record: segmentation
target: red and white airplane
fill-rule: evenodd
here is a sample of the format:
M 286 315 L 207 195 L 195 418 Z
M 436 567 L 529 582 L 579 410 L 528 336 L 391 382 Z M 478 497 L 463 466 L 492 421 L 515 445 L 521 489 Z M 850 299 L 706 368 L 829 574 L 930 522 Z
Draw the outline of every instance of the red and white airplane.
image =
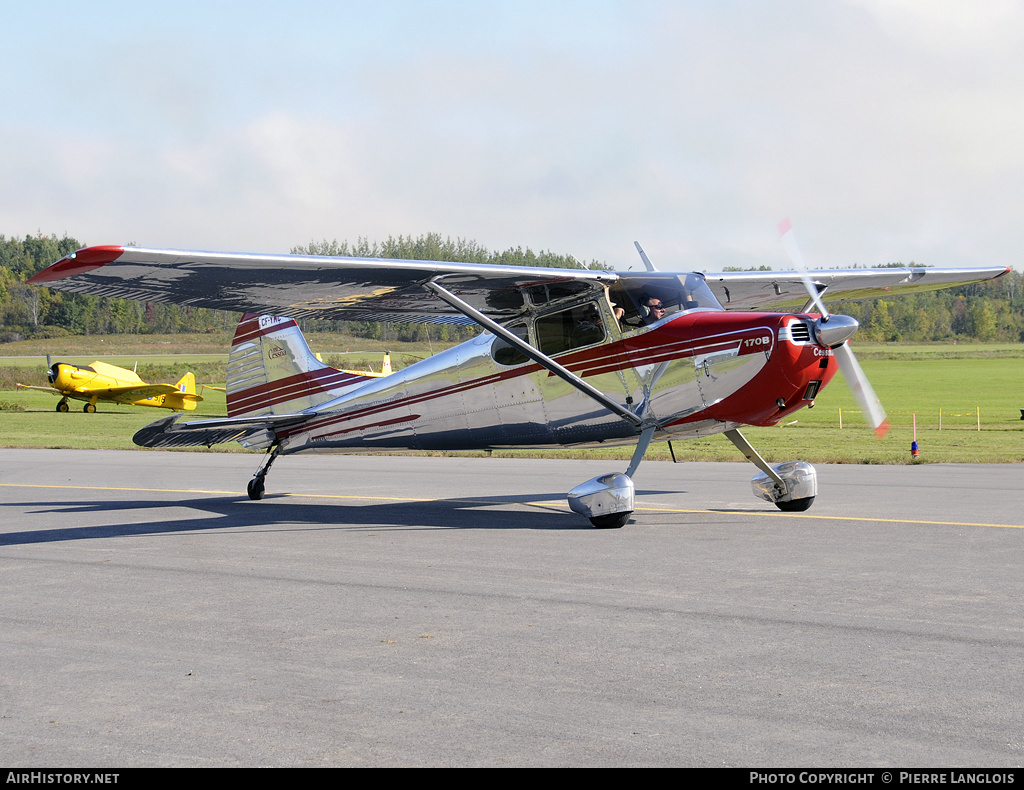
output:
M 955 286 L 998 277 L 1008 269 L 873 269 L 805 271 L 787 225 L 781 228 L 797 272 L 666 273 L 657 271 L 637 243 L 646 271 L 628 272 L 535 268 L 427 261 L 217 253 L 104 246 L 81 249 L 35 275 L 29 282 L 67 291 L 244 312 L 233 341 L 227 372 L 227 417 L 180 423 L 178 414 L 153 422 L 135 434 L 135 443 L 148 447 L 197 446 L 232 441 L 268 452 L 247 488 L 251 499 L 262 499 L 267 472 L 277 456 L 306 451 L 471 450 L 488 448 L 637 444 L 626 472 L 600 475 L 568 493 L 569 507 L 599 527 L 623 527 L 634 508 L 633 477 L 650 442 L 724 433 L 761 471 L 752 481 L 755 494 L 785 510 L 805 510 L 817 495 L 816 470 L 802 460 L 769 466 L 740 433 L 741 425 L 768 426 L 811 404 L 841 366 L 873 429 L 884 433 L 886 417 L 846 343 L 859 326 L 851 317 L 828 314 L 820 294 L 854 299 Z M 293 319 L 300 318 L 477 324 L 485 330 L 478 337 L 382 378 L 339 371 L 315 359 Z

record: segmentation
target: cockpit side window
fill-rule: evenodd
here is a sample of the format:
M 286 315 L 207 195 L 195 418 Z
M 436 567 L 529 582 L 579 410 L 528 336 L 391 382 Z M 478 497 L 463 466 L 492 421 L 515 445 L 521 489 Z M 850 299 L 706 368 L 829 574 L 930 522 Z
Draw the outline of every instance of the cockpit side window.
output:
M 552 355 L 602 342 L 607 337 L 600 309 L 596 302 L 589 302 L 536 318 L 535 324 L 538 346 L 543 353 Z
M 619 322 L 623 329 L 640 325 L 642 321 L 638 303 L 620 281 L 611 285 L 608 290 L 608 300 Z
M 602 304 L 596 301 L 590 301 L 540 316 L 532 321 L 532 339 L 528 320 L 508 324 L 504 327 L 549 356 L 605 342 L 608 336 L 605 322 L 614 311 L 606 303 L 602 312 Z M 490 350 L 493 359 L 499 364 L 507 366 L 522 364 L 530 360 L 521 350 L 496 335 L 491 342 Z M 617 327 L 614 334 L 618 336 Z
M 667 274 L 653 274 L 648 276 L 631 276 L 623 278 L 609 288 L 609 297 L 612 303 L 625 309 L 621 321 L 623 329 L 643 327 L 680 312 L 696 309 L 722 310 L 722 307 L 706 284 L 703 278 L 696 274 L 681 275 Z

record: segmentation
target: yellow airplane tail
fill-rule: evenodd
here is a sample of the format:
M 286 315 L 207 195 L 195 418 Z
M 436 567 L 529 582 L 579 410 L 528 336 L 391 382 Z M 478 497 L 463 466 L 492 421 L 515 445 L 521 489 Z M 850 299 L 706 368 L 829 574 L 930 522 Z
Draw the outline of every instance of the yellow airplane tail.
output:
M 192 395 L 196 395 L 196 384 L 194 374 L 190 372 L 188 372 L 182 376 L 176 384 L 179 392 Z
M 347 369 L 340 369 L 345 373 L 371 378 L 379 378 L 391 375 L 392 371 L 390 352 L 385 350 L 382 363 L 382 371 L 379 373 L 373 372 L 372 370 L 362 371 Z M 320 355 L 317 353 L 317 359 L 320 359 Z
M 163 406 L 177 410 L 196 410 L 196 403 L 204 399 L 197 394 L 195 378 L 193 373 L 187 371 L 176 384 L 178 392 L 165 395 Z

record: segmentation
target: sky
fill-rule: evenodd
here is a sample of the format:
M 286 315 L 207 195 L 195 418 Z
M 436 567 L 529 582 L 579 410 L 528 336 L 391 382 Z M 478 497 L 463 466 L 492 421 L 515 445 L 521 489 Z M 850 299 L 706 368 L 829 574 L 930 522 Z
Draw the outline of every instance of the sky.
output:
M 617 269 L 642 267 L 632 243 L 638 239 L 659 269 L 717 271 L 726 266 L 790 268 L 776 226 L 789 217 L 807 263 L 814 269 L 914 262 L 937 266 L 1024 266 L 1024 0 L 529 0 L 314 2 L 0 2 L 5 33 L 0 53 L 0 235 L 68 234 L 87 244 L 135 244 L 148 247 L 279 253 L 309 242 L 437 233 L 498 250 L 521 246 L 602 262 Z

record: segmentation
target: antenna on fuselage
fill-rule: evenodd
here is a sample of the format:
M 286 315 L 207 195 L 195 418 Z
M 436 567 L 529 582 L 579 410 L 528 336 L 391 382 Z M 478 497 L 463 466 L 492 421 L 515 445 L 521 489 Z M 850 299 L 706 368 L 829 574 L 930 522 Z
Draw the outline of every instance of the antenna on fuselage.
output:
M 658 271 L 648 257 L 638 241 L 635 241 L 634 243 L 647 271 L 654 272 Z

